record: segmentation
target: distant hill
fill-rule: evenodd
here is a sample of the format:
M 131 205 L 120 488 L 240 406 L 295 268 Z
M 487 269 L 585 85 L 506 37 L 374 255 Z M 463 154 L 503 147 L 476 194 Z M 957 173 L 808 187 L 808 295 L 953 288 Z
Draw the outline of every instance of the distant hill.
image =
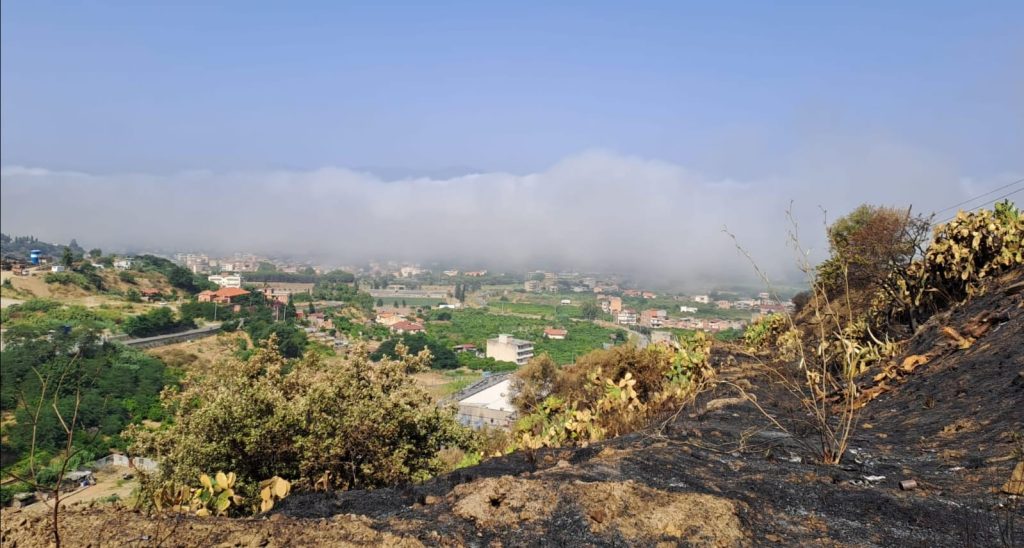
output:
M 14 257 L 23 259 L 27 259 L 30 251 L 37 249 L 43 252 L 44 255 L 59 257 L 63 252 L 64 247 L 68 247 L 75 256 L 79 256 L 84 255 L 85 251 L 74 238 L 67 244 L 55 244 L 42 241 L 33 236 L 11 236 L 6 234 L 0 233 L 0 254 L 5 257 Z

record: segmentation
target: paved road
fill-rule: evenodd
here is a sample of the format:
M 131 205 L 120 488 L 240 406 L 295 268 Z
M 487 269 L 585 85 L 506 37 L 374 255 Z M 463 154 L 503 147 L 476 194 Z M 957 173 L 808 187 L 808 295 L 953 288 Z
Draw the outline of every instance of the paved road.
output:
M 127 339 L 118 342 L 127 346 L 138 348 L 151 348 L 184 342 L 217 334 L 222 324 L 218 323 L 192 330 L 143 338 Z

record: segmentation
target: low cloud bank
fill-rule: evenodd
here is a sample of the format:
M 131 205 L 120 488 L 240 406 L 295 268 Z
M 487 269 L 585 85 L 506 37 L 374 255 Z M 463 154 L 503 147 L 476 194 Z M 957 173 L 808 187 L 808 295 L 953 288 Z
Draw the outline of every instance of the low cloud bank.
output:
M 544 267 L 627 273 L 650 283 L 689 284 L 751 280 L 753 271 L 722 229 L 728 227 L 761 265 L 778 278 L 795 274 L 794 254 L 787 246 L 787 210 L 792 206 L 803 244 L 811 249 L 813 260 L 825 252 L 822 224 L 822 207 L 834 218 L 863 202 L 914 207 L 916 212 L 941 209 L 1002 182 L 973 182 L 924 154 L 896 147 L 860 148 L 855 156 L 829 148 L 807 151 L 782 174 L 755 180 L 714 179 L 674 164 L 597 150 L 570 157 L 541 172 L 528 174 L 482 173 L 444 179 L 412 178 L 388 181 L 369 173 L 334 167 L 311 171 L 225 172 L 190 171 L 167 175 L 135 174 L 92 174 L 10 166 L 0 171 L 2 228 L 8 234 L 31 234 L 52 242 L 76 238 L 84 245 L 115 249 L 203 250 L 210 252 L 248 251 L 309 257 L 328 264 L 343 264 L 373 258 L 456 261 L 464 265 L 497 268 Z

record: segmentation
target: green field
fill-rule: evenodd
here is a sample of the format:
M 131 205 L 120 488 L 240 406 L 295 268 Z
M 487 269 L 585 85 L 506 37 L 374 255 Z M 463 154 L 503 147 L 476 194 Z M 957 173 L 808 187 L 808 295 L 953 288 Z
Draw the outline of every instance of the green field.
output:
M 394 303 L 397 299 L 400 307 L 404 299 L 407 307 L 427 307 L 436 308 L 440 304 L 445 302 L 445 299 L 436 298 L 402 297 L 397 298 L 393 297 L 387 298 L 381 297 L 383 303 L 382 307 L 374 307 L 377 309 L 386 311 L 390 309 L 394 308 Z M 376 305 L 377 298 L 372 299 Z
M 486 347 L 486 340 L 503 333 L 534 342 L 536 354 L 547 353 L 559 364 L 573 363 L 574 359 L 590 351 L 602 348 L 603 344 L 611 341 L 611 337 L 617 330 L 604 328 L 588 322 L 576 322 L 568 321 L 560 322 L 488 313 L 482 310 L 462 310 L 453 312 L 451 322 L 427 322 L 427 333 L 452 345 L 471 343 L 482 349 Z M 570 335 L 564 340 L 548 340 L 543 338 L 543 330 L 547 327 L 562 327 L 568 329 Z
M 573 305 L 539 304 L 523 302 L 507 302 L 493 301 L 489 303 L 489 308 L 492 312 L 499 313 L 503 313 L 526 314 L 540 316 L 550 319 L 560 316 L 565 316 L 571 318 L 581 318 L 581 312 L 580 306 Z

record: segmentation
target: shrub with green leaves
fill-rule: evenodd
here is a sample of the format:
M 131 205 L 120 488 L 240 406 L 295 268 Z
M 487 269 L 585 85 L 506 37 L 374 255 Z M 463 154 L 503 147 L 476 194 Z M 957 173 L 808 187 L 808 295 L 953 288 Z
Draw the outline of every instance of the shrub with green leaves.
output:
M 186 485 L 205 470 L 232 470 L 238 474 L 238 491 L 246 496 L 254 495 L 258 481 L 276 475 L 309 486 L 327 476 L 332 487 L 369 488 L 422 479 L 447 470 L 438 453 L 445 448 L 473 449 L 473 434 L 456 421 L 453 410 L 438 408 L 427 393 L 417 385 L 409 373 L 425 369 L 430 353 L 409 356 L 400 351 L 398 360 L 385 357 L 374 363 L 364 349 L 354 349 L 345 361 L 326 363 L 315 353 L 308 353 L 303 359 L 287 362 L 278 349 L 273 335 L 245 362 L 217 370 L 216 375 L 188 377 L 181 391 L 165 392 L 163 402 L 175 417 L 168 427 L 157 432 L 135 427 L 128 432 L 133 451 L 155 457 L 161 462 L 159 481 L 169 480 Z
M 1024 216 L 1010 201 L 1003 201 L 990 210 L 984 209 L 969 213 L 959 212 L 953 220 L 935 227 L 933 240 L 926 250 L 923 258 L 912 263 L 905 271 L 893 270 L 875 301 L 872 313 L 875 325 L 892 320 L 913 323 L 950 304 L 962 302 L 979 294 L 983 289 L 985 279 L 1024 265 Z

